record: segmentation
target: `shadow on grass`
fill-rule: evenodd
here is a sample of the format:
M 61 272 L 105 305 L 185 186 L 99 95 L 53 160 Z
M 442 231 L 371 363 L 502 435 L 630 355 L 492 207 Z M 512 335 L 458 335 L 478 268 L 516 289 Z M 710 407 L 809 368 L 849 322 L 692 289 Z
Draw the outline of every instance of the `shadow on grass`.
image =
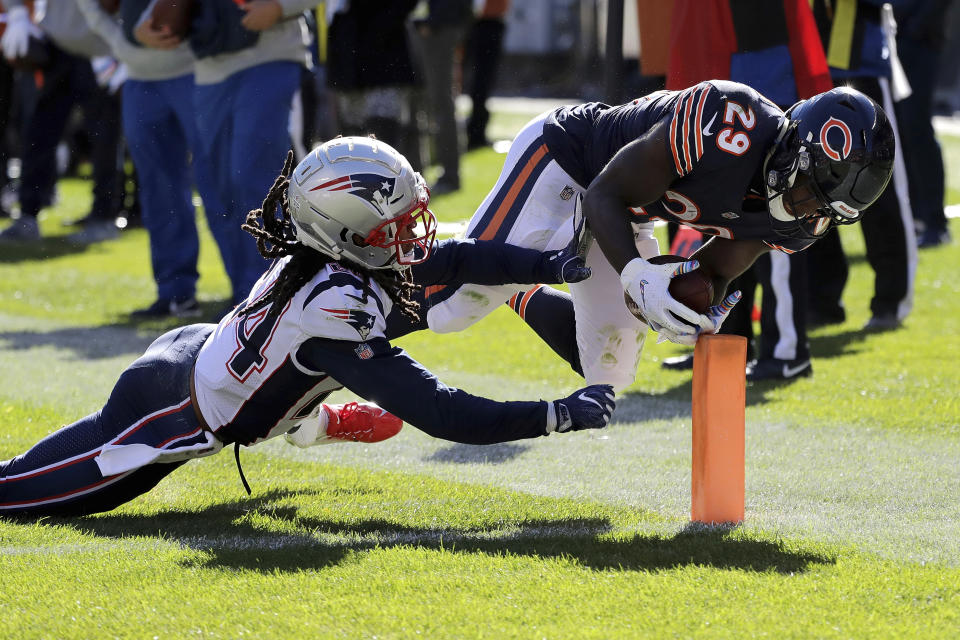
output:
M 787 574 L 804 572 L 812 566 L 835 563 L 833 556 L 787 549 L 783 543 L 748 539 L 738 529 L 689 527 L 672 536 L 644 535 L 603 535 L 616 532 L 606 518 L 575 518 L 526 520 L 500 527 L 476 528 L 409 527 L 400 523 L 376 518 L 347 522 L 301 515 L 296 506 L 275 504 L 279 501 L 320 492 L 305 490 L 275 489 L 252 498 L 221 503 L 191 512 L 167 512 L 154 515 L 109 514 L 86 518 L 45 520 L 101 537 L 118 538 L 140 536 L 175 542 L 204 554 L 184 561 L 187 566 L 263 572 L 317 570 L 336 565 L 353 552 L 413 546 L 462 554 L 509 555 L 572 559 L 589 570 L 665 571 L 688 566 L 701 566 L 732 570 Z
M 501 464 L 509 461 L 519 456 L 529 449 L 532 445 L 525 444 L 507 443 L 488 445 L 473 445 L 456 443 L 441 449 L 426 457 L 425 461 L 458 464 L 482 463 L 491 464 Z
M 872 334 L 861 329 L 852 329 L 833 334 L 811 337 L 810 342 L 811 355 L 815 358 L 829 358 L 854 355 L 864 350 L 862 345 Z
M 691 416 L 692 380 L 687 380 L 663 392 L 653 393 L 629 391 L 617 397 L 617 407 L 610 424 L 641 422 L 655 420 L 689 420 Z M 746 406 L 757 406 L 770 402 L 769 393 L 778 387 L 794 383 L 797 379 L 785 381 L 768 381 L 746 384 Z
M 9 350 L 25 350 L 40 346 L 52 346 L 58 349 L 73 352 L 79 360 L 88 360 L 106 358 L 127 354 L 138 358 L 157 337 L 172 329 L 195 323 L 213 321 L 225 308 L 226 300 L 201 302 L 201 317 L 194 319 L 166 318 L 138 320 L 127 315 L 115 317 L 111 324 L 88 327 L 71 327 L 46 331 L 0 331 L 0 347 Z
M 30 242 L 6 242 L 0 243 L 0 264 L 14 264 L 24 262 L 37 262 L 82 253 L 88 250 L 91 245 L 73 243 L 67 240 L 65 236 L 54 236 Z
M 0 347 L 9 350 L 25 350 L 42 346 L 52 346 L 62 350 L 70 351 L 80 360 L 89 360 L 113 357 L 124 354 L 131 354 L 135 359 L 161 334 L 157 333 L 137 330 L 129 325 L 112 324 L 93 327 L 66 328 L 49 331 L 12 331 L 0 332 Z

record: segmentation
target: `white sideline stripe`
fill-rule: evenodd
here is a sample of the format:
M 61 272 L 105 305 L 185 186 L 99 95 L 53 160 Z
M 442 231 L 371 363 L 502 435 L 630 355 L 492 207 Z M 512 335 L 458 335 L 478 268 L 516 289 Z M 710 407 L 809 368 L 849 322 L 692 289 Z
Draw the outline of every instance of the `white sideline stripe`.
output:
M 948 218 L 956 218 L 960 217 L 960 204 L 953 204 L 945 207 L 945 213 Z
M 960 136 L 960 118 L 943 116 L 933 116 L 933 125 L 936 133 L 955 136 Z
M 466 230 L 468 222 L 466 219 L 461 221 L 453 222 L 438 222 L 437 233 L 441 235 L 457 235 L 461 234 Z
M 362 535 L 346 532 L 322 532 L 314 535 L 238 536 L 192 536 L 178 537 L 170 536 L 153 540 L 137 540 L 95 541 L 88 544 L 78 543 L 42 545 L 18 545 L 0 546 L 0 554 L 7 555 L 82 553 L 100 553 L 106 550 L 119 549 L 149 550 L 169 547 L 173 545 L 200 551 L 218 548 L 237 550 L 277 550 L 286 548 L 349 547 L 359 544 L 396 545 L 412 545 L 425 542 L 448 543 L 479 541 L 508 541 L 532 539 L 540 539 L 546 536 L 591 536 L 607 533 L 612 528 L 606 524 L 591 527 L 554 525 L 517 530 L 503 529 L 487 531 L 459 532 L 455 530 L 432 530 L 419 533 L 407 531 L 395 531 L 375 532 Z M 183 518 L 198 517 L 185 513 Z

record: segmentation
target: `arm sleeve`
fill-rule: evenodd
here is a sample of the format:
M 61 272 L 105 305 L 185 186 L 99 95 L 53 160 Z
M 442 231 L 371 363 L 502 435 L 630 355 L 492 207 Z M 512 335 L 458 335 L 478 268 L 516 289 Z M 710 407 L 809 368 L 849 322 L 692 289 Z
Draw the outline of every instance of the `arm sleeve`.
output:
M 128 54 L 125 50 L 134 46 L 127 41 L 122 28 L 113 17 L 103 11 L 96 0 L 77 0 L 77 6 L 91 30 L 109 44 L 113 57 L 121 61 L 125 60 Z
M 315 370 L 324 371 L 354 393 L 377 404 L 417 428 L 434 437 L 466 444 L 492 444 L 546 435 L 547 402 L 500 402 L 476 396 L 446 385 L 398 347 L 393 347 L 383 338 L 360 343 L 313 338 L 302 344 L 296 359 Z
M 429 259 L 413 267 L 413 281 L 421 285 L 479 284 L 484 285 L 557 283 L 554 275 L 550 273 L 547 261 L 548 255 L 536 250 L 498 242 L 450 239 L 438 243 L 433 249 Z

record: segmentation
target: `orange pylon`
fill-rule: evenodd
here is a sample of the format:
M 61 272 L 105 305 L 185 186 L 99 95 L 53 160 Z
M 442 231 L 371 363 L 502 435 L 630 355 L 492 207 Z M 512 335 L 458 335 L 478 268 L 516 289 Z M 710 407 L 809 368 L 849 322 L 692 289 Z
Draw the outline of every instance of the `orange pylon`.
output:
M 712 524 L 743 522 L 744 517 L 745 427 L 745 371 L 747 339 L 741 336 L 727 335 L 702 335 L 695 346 L 692 391 L 692 456 L 691 521 Z

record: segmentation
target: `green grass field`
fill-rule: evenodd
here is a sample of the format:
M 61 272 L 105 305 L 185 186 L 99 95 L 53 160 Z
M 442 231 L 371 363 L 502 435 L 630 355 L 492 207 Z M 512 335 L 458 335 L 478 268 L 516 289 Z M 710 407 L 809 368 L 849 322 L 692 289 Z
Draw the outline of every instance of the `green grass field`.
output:
M 733 530 L 690 527 L 690 375 L 661 370 L 659 362 L 681 348 L 650 339 L 634 385 L 620 398 L 613 424 L 607 430 L 485 447 L 438 442 L 411 428 L 379 445 L 337 445 L 300 450 L 275 441 L 242 452 L 253 495 L 246 497 L 229 452 L 184 465 L 150 493 L 108 514 L 68 520 L 0 523 L 0 638 L 638 638 L 642 637 L 953 638 L 960 636 L 960 354 L 960 254 L 955 245 L 920 252 L 914 311 L 901 331 L 864 335 L 873 280 L 858 227 L 842 230 L 853 268 L 846 295 L 848 322 L 812 333 L 815 375 L 788 385 L 758 384 L 747 389 L 746 522 Z M 116 241 L 85 247 L 68 245 L 61 223 L 88 211 L 90 183 L 67 179 L 60 184 L 60 203 L 41 219 L 49 239 L 34 247 L 0 246 L 0 460 L 22 452 L 42 436 L 101 405 L 117 375 L 168 323 L 131 326 L 125 313 L 154 299 L 144 230 L 130 230 Z M 505 308 L 461 335 L 412 335 L 399 343 L 450 383 L 497 399 L 558 398 L 579 386 L 579 380 Z M 502 157 L 489 150 L 466 155 L 464 191 L 434 200 L 433 208 L 445 222 L 467 219 L 498 174 Z M 204 229 L 199 297 L 209 312 L 221 307 L 229 291 L 214 245 Z M 960 139 L 944 138 L 952 203 L 960 203 Z M 513 113 L 492 122 L 494 136 L 507 136 L 524 121 Z

